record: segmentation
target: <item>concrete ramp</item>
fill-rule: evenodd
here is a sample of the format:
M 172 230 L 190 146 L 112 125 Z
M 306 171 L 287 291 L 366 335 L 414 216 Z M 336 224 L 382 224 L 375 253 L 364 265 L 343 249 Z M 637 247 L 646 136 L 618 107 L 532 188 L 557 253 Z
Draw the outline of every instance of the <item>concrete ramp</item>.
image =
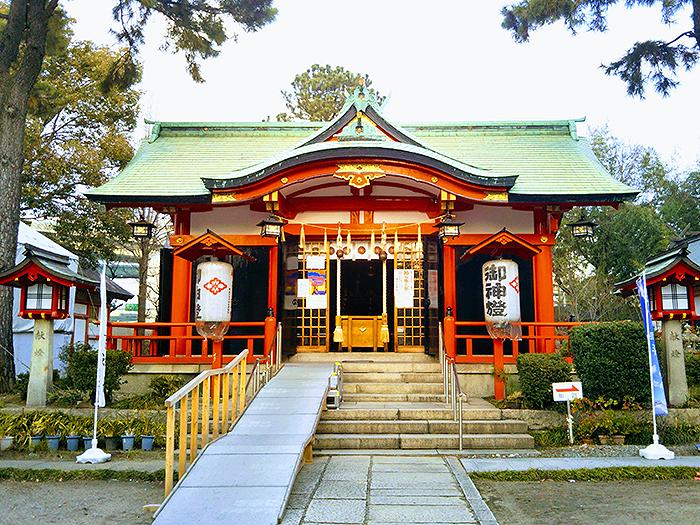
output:
M 260 391 L 230 433 L 213 442 L 200 454 L 168 497 L 157 514 L 154 523 L 158 525 L 197 524 L 265 525 L 278 523 L 284 511 L 295 477 L 302 464 L 304 449 L 314 437 L 327 391 L 328 379 L 333 369 L 332 363 L 298 365 L 288 364 Z

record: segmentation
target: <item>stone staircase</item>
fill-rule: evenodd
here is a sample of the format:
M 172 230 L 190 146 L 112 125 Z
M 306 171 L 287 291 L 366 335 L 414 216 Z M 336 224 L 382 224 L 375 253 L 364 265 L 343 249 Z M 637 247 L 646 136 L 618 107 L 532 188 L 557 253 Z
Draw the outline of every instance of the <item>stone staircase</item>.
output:
M 315 437 L 315 448 L 339 450 L 348 449 L 458 449 L 458 425 L 449 406 L 444 403 L 442 376 L 438 359 L 423 354 L 357 353 L 348 354 L 303 354 L 291 357 L 290 362 L 326 361 L 343 361 L 344 400 L 340 408 L 324 410 Z M 522 421 L 501 419 L 501 411 L 483 399 L 473 398 L 464 404 L 463 437 L 463 449 L 522 449 L 533 448 L 534 440 L 527 432 L 527 424 Z

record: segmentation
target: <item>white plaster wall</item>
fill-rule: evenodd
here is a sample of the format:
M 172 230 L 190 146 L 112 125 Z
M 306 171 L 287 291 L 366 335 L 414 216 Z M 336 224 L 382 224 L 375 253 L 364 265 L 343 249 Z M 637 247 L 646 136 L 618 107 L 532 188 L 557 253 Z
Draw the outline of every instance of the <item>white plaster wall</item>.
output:
M 350 222 L 350 212 L 338 211 L 320 211 L 316 212 L 303 212 L 298 214 L 294 219 L 295 222 L 326 224 L 334 224 L 340 222 L 346 224 Z
M 205 212 L 193 212 L 191 216 L 191 235 L 196 236 L 203 234 L 209 229 L 220 235 L 251 234 L 259 234 L 260 228 L 256 225 L 267 216 L 267 213 L 251 211 L 248 205 L 216 208 L 211 211 Z
M 455 214 L 458 220 L 465 223 L 461 228 L 461 233 L 496 233 L 505 227 L 512 233 L 526 234 L 530 234 L 534 233 L 534 221 L 533 212 L 529 211 L 513 210 L 512 208 L 503 206 L 489 206 L 475 205 L 472 210 L 459 212 Z
M 380 223 L 384 222 L 389 223 L 412 223 L 427 222 L 430 220 L 426 213 L 411 211 L 376 211 L 374 215 L 374 223 Z

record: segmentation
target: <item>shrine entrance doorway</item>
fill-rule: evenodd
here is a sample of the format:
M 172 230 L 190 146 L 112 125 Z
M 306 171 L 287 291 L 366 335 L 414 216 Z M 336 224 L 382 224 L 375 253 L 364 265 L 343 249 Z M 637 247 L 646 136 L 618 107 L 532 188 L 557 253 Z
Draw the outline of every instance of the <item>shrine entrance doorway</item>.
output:
M 392 338 L 393 330 L 393 295 L 392 291 L 393 275 L 393 265 L 387 265 L 385 279 L 381 261 L 377 259 L 362 260 L 341 260 L 340 299 L 340 314 L 336 313 L 337 297 L 337 287 L 331 286 L 329 301 L 331 313 L 330 318 L 331 323 L 330 332 L 334 332 L 339 320 L 342 328 L 343 343 L 331 343 L 331 351 L 366 351 L 389 350 L 393 348 Z M 336 276 L 338 260 L 331 261 L 331 275 Z M 385 322 L 389 336 L 382 337 L 382 326 Z M 386 296 L 386 305 L 384 305 L 384 296 Z M 386 320 L 383 319 L 386 311 Z

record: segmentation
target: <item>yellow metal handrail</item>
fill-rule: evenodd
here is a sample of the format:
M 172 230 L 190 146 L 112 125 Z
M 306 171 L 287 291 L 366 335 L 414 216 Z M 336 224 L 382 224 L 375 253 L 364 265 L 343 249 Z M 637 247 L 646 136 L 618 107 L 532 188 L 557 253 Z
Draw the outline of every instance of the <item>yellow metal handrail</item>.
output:
M 443 381 L 444 394 L 446 403 L 451 405 L 453 413 L 453 420 L 458 423 L 459 450 L 463 450 L 463 400 L 467 399 L 467 395 L 462 389 L 459 379 L 455 359 L 446 353 L 442 323 L 439 323 L 439 352 Z
M 176 411 L 179 411 L 178 460 L 178 477 L 182 477 L 186 469 L 188 456 L 190 465 L 197 456 L 199 450 L 203 449 L 210 440 L 210 426 L 212 440 L 227 432 L 229 427 L 243 412 L 246 406 L 246 359 L 250 350 L 246 349 L 224 367 L 203 371 L 165 401 L 167 411 L 165 473 L 165 496 L 167 497 L 173 488 L 175 455 Z

